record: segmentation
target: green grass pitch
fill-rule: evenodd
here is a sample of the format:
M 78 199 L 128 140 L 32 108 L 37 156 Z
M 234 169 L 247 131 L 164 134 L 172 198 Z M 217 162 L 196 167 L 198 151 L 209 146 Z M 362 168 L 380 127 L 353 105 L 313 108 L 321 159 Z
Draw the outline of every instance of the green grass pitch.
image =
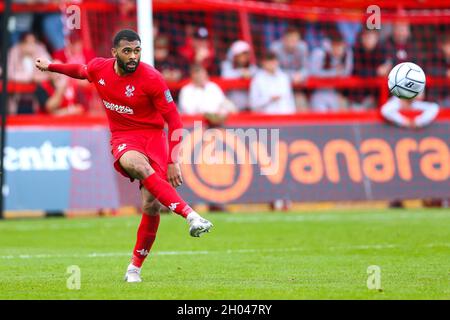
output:
M 406 210 L 354 210 L 305 213 L 209 214 L 205 216 L 215 224 L 214 231 L 200 238 L 191 238 L 188 234 L 188 226 L 183 219 L 174 215 L 163 215 L 157 239 L 143 269 L 143 284 L 128 284 L 122 281 L 134 243 L 139 217 L 83 218 L 70 219 L 56 218 L 0 221 L 0 299 L 450 299 L 450 209 L 411 209 Z M 367 268 L 372 265 L 380 266 L 381 290 L 369 290 L 367 286 Z M 81 289 L 69 290 L 66 284 L 68 278 L 67 267 L 77 265 L 81 271 Z

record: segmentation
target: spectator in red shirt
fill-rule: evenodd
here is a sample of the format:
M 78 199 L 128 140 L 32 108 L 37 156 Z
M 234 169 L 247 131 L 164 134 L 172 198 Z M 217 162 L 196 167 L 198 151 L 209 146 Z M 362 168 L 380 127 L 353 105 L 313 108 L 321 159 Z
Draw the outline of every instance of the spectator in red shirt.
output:
M 188 65 L 200 65 L 207 69 L 208 73 L 216 74 L 215 69 L 214 61 L 215 53 L 212 45 L 210 39 L 208 30 L 203 27 L 199 27 L 191 36 L 189 33 L 184 46 L 178 49 L 180 54 L 188 63 Z
M 94 51 L 83 46 L 83 43 L 80 32 L 73 32 L 69 35 L 66 47 L 53 53 L 53 58 L 63 63 L 80 64 L 86 64 L 92 60 L 96 56 Z M 96 94 L 92 86 L 90 86 L 88 81 L 69 78 L 68 86 L 75 88 L 75 93 L 79 102 L 89 109 L 95 102 L 93 98 Z
M 61 61 L 63 63 L 69 63 L 86 64 L 94 58 L 95 58 L 95 54 L 93 50 L 85 48 L 80 34 L 73 31 L 68 37 L 68 41 L 65 48 L 58 50 L 53 53 L 53 59 Z

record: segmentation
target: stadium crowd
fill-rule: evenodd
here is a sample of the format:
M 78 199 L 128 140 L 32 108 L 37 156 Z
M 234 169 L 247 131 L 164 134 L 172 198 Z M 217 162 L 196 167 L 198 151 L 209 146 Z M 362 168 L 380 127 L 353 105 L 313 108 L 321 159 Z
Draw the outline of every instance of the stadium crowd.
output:
M 216 44 L 213 31 L 202 25 L 186 25 L 181 42 L 172 38 L 179 31 L 162 28 L 156 16 L 154 26 L 154 52 L 155 66 L 163 75 L 169 84 L 182 83 L 182 89 L 174 91 L 181 112 L 188 114 L 212 114 L 224 116 L 229 113 L 244 112 L 258 112 L 270 114 L 292 114 L 298 112 L 323 112 L 347 110 L 368 110 L 380 107 L 378 87 L 339 89 L 332 86 L 316 88 L 301 86 L 311 78 L 362 77 L 371 81 L 375 77 L 386 77 L 393 66 L 403 61 L 413 61 L 422 66 L 427 75 L 450 78 L 450 29 L 443 26 L 438 34 L 430 35 L 425 26 L 420 36 L 414 34 L 415 30 L 406 19 L 384 26 L 379 30 L 367 29 L 362 23 L 348 22 L 305 22 L 293 23 L 289 20 L 267 18 L 263 21 L 260 35 L 263 46 L 257 48 L 242 39 L 232 39 L 225 53 Z M 35 93 L 16 93 L 11 96 L 9 110 L 11 114 L 47 113 L 60 115 L 93 112 L 99 109 L 96 95 L 86 81 L 72 80 L 55 75 L 48 75 L 37 71 L 33 62 L 36 57 L 43 57 L 68 63 L 88 63 L 97 53 L 84 48 L 79 29 L 65 33 L 61 13 L 55 12 L 43 13 L 19 13 L 14 15 L 15 29 L 11 36 L 8 57 L 8 76 L 10 81 L 36 84 Z M 426 93 L 427 100 L 436 101 L 441 107 L 450 107 L 450 95 L 440 87 L 431 87 Z M 238 88 L 225 91 L 208 77 L 227 79 L 245 79 L 250 82 L 248 88 Z M 16 3 L 58 3 L 53 0 L 15 0 Z M 128 1 L 122 1 L 124 8 L 131 8 Z M 432 39 L 424 39 L 428 33 Z M 271 1 L 285 3 L 290 1 Z

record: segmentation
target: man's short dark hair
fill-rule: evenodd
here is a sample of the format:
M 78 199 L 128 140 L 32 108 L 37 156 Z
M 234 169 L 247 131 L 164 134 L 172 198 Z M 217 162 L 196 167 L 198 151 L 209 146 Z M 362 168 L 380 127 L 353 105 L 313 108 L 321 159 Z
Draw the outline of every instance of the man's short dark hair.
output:
M 278 58 L 276 54 L 272 51 L 269 51 L 265 53 L 262 57 L 262 61 L 271 61 L 278 60 Z
M 141 40 L 139 36 L 135 31 L 128 29 L 122 29 L 124 30 L 120 30 L 114 37 L 113 41 L 113 45 L 116 49 L 118 47 L 121 40 L 124 40 L 132 42 L 137 40 L 137 41 L 141 42 Z
M 345 40 L 340 32 L 336 31 L 337 32 L 331 32 L 329 36 L 329 38 L 332 43 L 345 43 Z
M 196 63 L 197 64 L 192 64 L 189 69 L 191 74 L 194 73 L 196 73 L 202 71 L 207 71 L 205 67 L 200 64 Z
M 291 25 L 287 27 L 284 33 L 285 37 L 287 35 L 293 34 L 297 34 L 300 35 L 300 32 L 297 27 Z
M 19 42 L 21 43 L 25 41 L 28 36 L 33 36 L 36 40 L 37 38 L 36 34 L 31 31 L 25 31 L 23 32 L 19 35 Z

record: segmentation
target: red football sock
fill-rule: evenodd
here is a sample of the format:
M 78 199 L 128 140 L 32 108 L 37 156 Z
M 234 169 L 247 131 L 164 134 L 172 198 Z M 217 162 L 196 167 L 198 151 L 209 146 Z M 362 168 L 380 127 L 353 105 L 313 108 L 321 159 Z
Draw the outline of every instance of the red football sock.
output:
M 191 207 L 185 202 L 181 198 L 177 193 L 175 189 L 168 182 L 164 180 L 155 173 L 144 179 L 140 181 L 146 189 L 154 196 L 159 200 L 159 202 L 168 208 L 172 211 L 186 218 L 189 213 L 193 211 Z
M 132 264 L 137 267 L 141 267 L 145 259 L 149 253 L 152 246 L 155 240 L 160 220 L 160 215 L 152 215 L 142 214 L 141 221 L 137 233 L 137 240 L 133 252 L 132 260 Z

